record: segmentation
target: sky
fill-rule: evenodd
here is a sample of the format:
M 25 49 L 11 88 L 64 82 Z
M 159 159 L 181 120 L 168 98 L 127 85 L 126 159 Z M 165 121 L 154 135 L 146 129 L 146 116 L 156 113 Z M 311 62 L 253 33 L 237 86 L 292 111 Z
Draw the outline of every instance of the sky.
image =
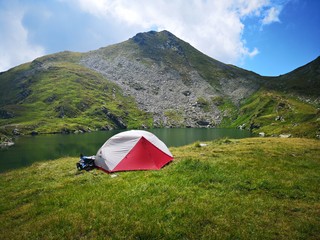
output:
M 0 0 L 0 72 L 5 71 L 20 64 L 31 61 L 38 57 L 67 50 L 79 52 L 85 52 L 125 41 L 140 32 L 167 30 L 209 56 L 224 63 L 231 64 L 257 73 L 264 76 L 276 76 L 287 73 L 317 58 L 320 54 L 320 0 Z

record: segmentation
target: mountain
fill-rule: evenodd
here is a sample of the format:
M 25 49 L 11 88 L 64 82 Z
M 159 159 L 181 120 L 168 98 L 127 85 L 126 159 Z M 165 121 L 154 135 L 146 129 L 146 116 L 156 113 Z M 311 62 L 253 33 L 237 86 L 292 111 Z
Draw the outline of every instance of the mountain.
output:
M 317 59 L 293 71 L 278 77 L 263 77 L 263 83 L 260 89 L 252 95 L 248 97 L 239 109 L 237 118 L 232 122 L 231 126 L 236 126 L 241 125 L 245 127 L 258 128 L 258 131 L 264 132 L 276 136 L 284 133 L 295 136 L 302 137 L 313 137 L 320 138 L 320 56 Z
M 303 66 L 298 68 L 293 71 L 281 76 L 273 78 L 266 78 L 266 82 L 268 83 L 269 88 L 279 90 L 283 92 L 288 92 L 308 97 L 309 96 L 313 98 L 319 98 L 320 94 L 319 95 L 320 85 L 320 56 L 313 61 Z
M 251 94 L 259 88 L 259 75 L 217 61 L 205 55 L 167 31 L 140 33 L 125 42 L 90 52 L 84 55 L 80 62 L 86 67 L 102 74 L 110 81 L 120 86 L 127 95 L 134 96 L 140 108 L 152 114 L 155 126 L 187 126 L 194 127 L 210 125 L 214 126 L 219 125 L 224 115 L 218 105 L 222 104 L 220 99 L 225 99 L 226 103 L 231 103 L 237 105 L 247 96 Z
M 140 33 L 124 42 L 85 53 L 63 52 L 42 57 L 31 62 L 16 67 L 0 74 L 0 119 L 1 131 L 5 133 L 35 133 L 71 132 L 118 128 L 178 127 L 213 127 L 218 126 L 247 128 L 256 131 L 264 130 L 268 134 L 292 133 L 297 136 L 315 137 L 319 132 L 319 75 L 319 58 L 312 62 L 283 76 L 270 78 L 212 59 L 194 48 L 168 31 L 152 32 Z

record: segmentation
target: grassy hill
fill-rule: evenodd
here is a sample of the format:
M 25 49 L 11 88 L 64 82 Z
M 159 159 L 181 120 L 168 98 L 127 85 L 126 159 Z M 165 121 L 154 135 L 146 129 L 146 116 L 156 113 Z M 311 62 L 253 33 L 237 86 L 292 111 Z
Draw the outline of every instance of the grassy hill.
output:
M 144 112 L 139 110 L 133 98 L 123 95 L 122 90 L 116 85 L 110 82 L 101 75 L 82 66 L 75 63 L 79 58 L 81 54 L 67 52 L 51 55 L 40 58 L 30 63 L 25 64 L 10 70 L 1 74 L 0 104 L 0 124 L 3 126 L 1 130 L 9 133 L 14 129 L 18 129 L 22 133 L 38 132 L 42 133 L 63 132 L 86 131 L 101 129 L 124 128 L 137 128 L 143 126 L 150 126 L 151 122 L 151 118 Z
M 311 101 L 318 98 L 319 102 L 320 78 L 320 56 L 314 60 L 309 63 L 294 70 L 286 74 L 282 75 L 278 77 L 270 77 L 265 79 L 266 82 L 269 89 L 278 90 L 295 94 L 295 95 L 307 97 Z
M 304 137 L 315 138 L 316 136 L 320 136 L 320 111 L 316 104 L 311 104 L 303 101 L 287 93 L 287 94 L 277 91 L 272 91 L 264 89 L 257 92 L 248 98 L 239 109 L 236 116 L 230 126 L 237 127 L 243 124 L 243 128 L 250 129 L 250 126 L 254 132 L 264 132 L 269 136 L 273 135 L 277 136 L 281 134 L 291 134 L 297 137 Z
M 318 140 L 267 138 L 251 138 L 238 140 L 221 140 L 210 142 L 204 148 L 197 143 L 188 146 L 170 149 L 175 157 L 175 161 L 158 171 L 141 171 L 117 173 L 115 177 L 98 170 L 77 173 L 75 166 L 76 158 L 64 158 L 35 164 L 27 168 L 0 174 L 0 220 L 2 224 L 1 239 L 154 239 L 319 239 L 320 231 L 320 193 L 319 189 L 320 159 L 320 149 Z

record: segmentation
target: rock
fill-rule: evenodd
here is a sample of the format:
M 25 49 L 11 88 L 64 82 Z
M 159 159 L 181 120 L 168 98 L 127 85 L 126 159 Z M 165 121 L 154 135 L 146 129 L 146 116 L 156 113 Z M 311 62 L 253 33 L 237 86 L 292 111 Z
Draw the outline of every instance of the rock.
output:
M 107 126 L 103 126 L 98 130 L 105 131 L 113 130 L 113 128 L 111 126 L 105 125 Z
M 9 147 L 14 145 L 14 142 L 10 141 L 6 141 L 4 142 L 0 142 L 0 148 Z
M 61 133 L 64 134 L 70 134 L 71 132 L 71 130 L 66 128 L 62 128 L 64 129 L 61 129 Z
M 7 119 L 15 117 L 13 113 L 11 112 L 5 111 L 7 110 L 1 110 L 0 108 L 0 119 Z
M 207 121 L 203 120 L 199 120 L 198 122 L 197 120 L 197 124 L 201 126 L 206 126 L 206 127 L 210 125 L 211 124 Z
M 280 134 L 279 137 L 282 138 L 289 138 L 293 135 L 289 134 Z
M 259 124 L 251 123 L 250 126 L 250 130 L 257 129 L 261 128 L 260 127 L 260 125 Z
M 13 134 L 14 135 L 21 135 L 20 131 L 18 130 L 20 129 L 15 128 L 15 130 L 14 128 L 12 132 Z
M 182 94 L 186 96 L 190 96 L 191 95 L 191 91 L 187 90 L 185 91 L 183 91 Z
M 126 125 L 120 117 L 118 117 L 109 111 L 108 109 L 104 108 L 102 110 L 111 121 L 120 129 L 126 129 L 127 127 Z
M 0 144 L 0 148 L 13 146 L 14 144 L 14 143 L 11 138 L 8 137 L 3 135 L 2 137 L 1 135 Z
M 275 121 L 278 121 L 285 122 L 285 120 L 283 116 L 277 116 L 275 119 Z

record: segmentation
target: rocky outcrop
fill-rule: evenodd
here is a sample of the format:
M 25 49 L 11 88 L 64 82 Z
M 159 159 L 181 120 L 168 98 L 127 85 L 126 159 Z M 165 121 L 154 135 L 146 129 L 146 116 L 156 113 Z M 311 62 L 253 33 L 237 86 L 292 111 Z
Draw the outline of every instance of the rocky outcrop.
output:
M 8 136 L 1 135 L 0 138 L 0 148 L 4 148 L 9 147 L 14 145 L 14 143 L 12 139 L 13 138 L 6 137 Z
M 197 68 L 191 66 L 189 59 L 186 52 L 190 52 L 190 49 L 186 49 L 182 41 L 169 32 L 164 31 L 160 33 L 153 32 L 147 33 L 141 33 L 124 43 L 112 46 L 95 51 L 90 52 L 82 58 L 81 64 L 104 75 L 108 80 L 113 82 L 120 86 L 126 95 L 133 96 L 138 104 L 140 109 L 147 112 L 152 113 L 155 127 L 166 126 L 212 127 L 219 124 L 223 117 L 223 113 L 219 109 L 219 105 L 215 104 L 214 99 L 221 98 L 230 98 L 233 103 L 238 104 L 241 100 L 254 92 L 260 86 L 251 79 L 239 74 L 226 77 L 217 78 L 215 82 L 219 84 L 218 86 L 210 83 Z M 230 68 L 230 67 L 219 62 L 219 67 Z
M 184 76 L 179 72 L 160 64 L 160 65 L 154 63 L 150 66 L 141 63 L 140 61 L 128 59 L 127 57 L 118 56 L 111 61 L 103 59 L 101 55 L 91 55 L 81 61 L 88 67 L 103 74 L 109 80 L 118 84 L 126 94 L 134 97 L 142 110 L 152 113 L 154 117 L 154 121 L 156 125 L 166 125 L 171 121 L 165 116 L 166 110 L 181 112 L 181 118 L 180 125 L 185 125 L 196 126 L 197 121 L 204 120 L 212 124 L 217 124 L 221 121 L 220 112 L 215 105 L 211 105 L 209 108 L 205 109 L 197 105 L 197 100 L 201 97 L 206 99 L 209 103 L 213 97 L 217 96 L 217 92 L 195 71 L 191 71 L 186 74 L 189 81 L 188 86 L 184 82 Z
M 103 107 L 102 112 L 106 114 L 106 117 L 110 119 L 115 125 L 117 128 L 122 129 L 126 129 L 127 127 L 123 120 L 119 117 L 118 117 L 114 114 L 109 111 L 108 109 L 104 108 Z

